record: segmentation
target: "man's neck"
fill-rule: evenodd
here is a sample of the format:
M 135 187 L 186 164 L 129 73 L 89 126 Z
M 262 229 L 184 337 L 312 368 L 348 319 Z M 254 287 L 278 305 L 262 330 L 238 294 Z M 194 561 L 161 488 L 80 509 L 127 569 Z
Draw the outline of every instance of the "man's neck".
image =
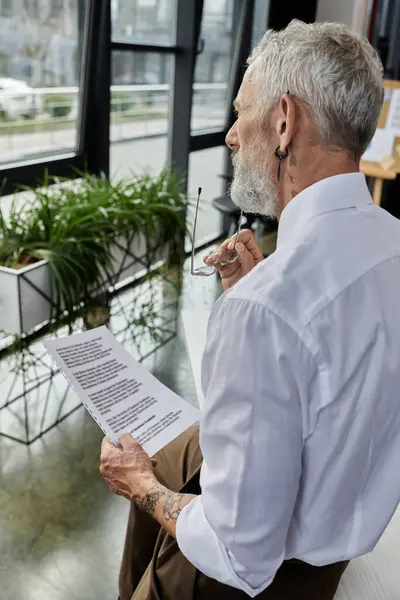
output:
M 351 173 L 359 171 L 359 160 L 352 159 L 349 154 L 344 152 L 331 152 L 318 146 L 311 149 L 308 156 L 298 157 L 289 153 L 288 162 L 283 171 L 283 176 L 280 183 L 278 207 L 278 220 L 285 206 L 297 195 L 302 191 L 321 180 L 337 175 Z

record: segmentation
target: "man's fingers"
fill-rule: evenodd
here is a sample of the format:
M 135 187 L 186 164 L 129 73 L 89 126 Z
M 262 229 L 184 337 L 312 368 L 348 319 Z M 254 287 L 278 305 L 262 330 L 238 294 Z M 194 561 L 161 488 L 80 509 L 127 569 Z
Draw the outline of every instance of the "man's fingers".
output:
M 239 235 L 239 240 L 236 234 L 226 240 L 210 255 L 203 258 L 204 263 L 215 267 L 220 271 L 223 276 L 225 276 L 224 270 L 226 266 L 219 265 L 213 262 L 212 257 L 217 253 L 227 250 L 233 251 L 238 243 L 239 241 L 250 255 L 249 257 L 242 249 L 242 256 L 243 260 L 241 261 L 246 267 L 250 264 L 250 257 L 253 262 L 252 267 L 264 259 L 264 257 L 257 243 L 254 235 L 252 231 L 248 229 L 243 229 Z M 245 263 L 243 263 L 244 259 Z
M 144 450 L 140 443 L 134 438 L 132 436 L 130 433 L 126 433 L 121 436 L 119 442 L 121 446 L 122 450 L 139 450 L 144 452 Z
M 230 245 L 233 238 L 228 238 L 217 247 L 211 254 L 204 257 L 203 260 L 204 263 L 209 265 L 211 260 L 211 257 L 217 253 L 227 250 L 229 245 Z M 216 265 L 211 265 L 214 266 L 218 266 Z
M 112 449 L 116 450 L 115 449 L 115 447 L 109 439 L 108 437 L 104 437 L 102 441 L 101 448 L 101 454 L 102 454 L 111 450 Z
M 253 255 L 249 252 L 245 245 L 241 242 L 238 242 L 235 247 L 238 255 L 238 260 L 241 264 L 243 275 L 248 273 L 254 268 L 255 262 Z
M 249 229 L 245 229 L 240 232 L 238 241 L 240 241 L 252 255 L 254 261 L 257 263 L 264 259 L 262 252 L 257 243 L 253 232 Z M 233 244 L 236 244 L 236 236 L 233 236 L 232 240 Z
M 240 270 L 240 264 L 239 260 L 236 260 L 235 262 L 229 265 L 221 266 L 223 265 L 216 264 L 215 266 L 223 279 L 232 277 L 236 272 Z
M 127 450 L 128 449 L 133 447 L 131 446 L 140 446 L 138 442 L 134 439 L 130 433 L 126 433 L 121 436 L 121 437 L 119 441 L 123 450 Z
M 228 247 L 230 243 L 232 238 L 228 238 L 228 239 L 221 243 L 218 249 L 219 250 L 226 250 Z

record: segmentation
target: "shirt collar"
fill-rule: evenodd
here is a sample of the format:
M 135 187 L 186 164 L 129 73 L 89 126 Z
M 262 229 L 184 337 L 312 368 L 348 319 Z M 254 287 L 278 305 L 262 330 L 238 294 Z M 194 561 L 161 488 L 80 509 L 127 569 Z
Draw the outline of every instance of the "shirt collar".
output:
M 279 224 L 277 246 L 291 239 L 295 230 L 299 230 L 306 222 L 315 216 L 328 212 L 373 204 L 373 201 L 366 183 L 365 177 L 362 173 L 357 172 L 338 175 L 321 180 L 302 191 L 289 202 L 282 212 Z

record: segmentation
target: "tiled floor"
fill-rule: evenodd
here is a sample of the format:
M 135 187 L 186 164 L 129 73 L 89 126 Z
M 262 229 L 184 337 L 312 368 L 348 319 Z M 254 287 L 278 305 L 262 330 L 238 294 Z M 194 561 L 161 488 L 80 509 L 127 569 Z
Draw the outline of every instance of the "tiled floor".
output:
M 0 438 L 0 600 L 114 600 L 117 596 L 117 580 L 128 510 L 128 502 L 110 493 L 98 472 L 99 451 L 102 434 L 83 407 L 29 448 Z M 160 379 L 190 402 L 196 403 L 196 394 L 183 336 L 180 330 L 176 338 L 147 361 L 146 365 Z M 217 278 L 192 278 L 186 275 L 181 305 L 187 309 L 209 308 L 221 291 Z

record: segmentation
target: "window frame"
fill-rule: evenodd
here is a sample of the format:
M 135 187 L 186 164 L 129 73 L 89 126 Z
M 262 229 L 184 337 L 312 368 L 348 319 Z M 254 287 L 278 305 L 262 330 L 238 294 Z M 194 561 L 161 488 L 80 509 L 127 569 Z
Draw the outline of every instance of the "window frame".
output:
M 83 21 L 83 27 L 81 43 L 83 57 L 80 78 L 80 113 L 77 124 L 77 150 L 68 152 L 59 152 L 33 155 L 32 158 L 0 164 L 0 177 L 2 184 L 2 195 L 8 195 L 25 186 L 34 187 L 39 186 L 42 182 L 46 173 L 51 177 L 76 177 L 78 171 L 83 171 L 85 167 L 85 160 L 82 140 L 84 133 L 81 128 L 85 120 L 85 115 L 88 111 L 88 104 L 84 101 L 86 89 L 89 83 L 87 79 L 93 63 L 93 45 L 96 41 L 92 33 L 97 14 L 101 4 L 104 0 L 87 0 L 85 7 L 81 14 Z
M 111 0 L 87 0 L 80 17 L 84 24 L 81 45 L 82 62 L 80 88 L 80 110 L 78 122 L 78 142 L 76 151 L 62 154 L 50 154 L 35 156 L 28 160 L 0 165 L 0 177 L 3 182 L 3 195 L 14 192 L 18 186 L 39 186 L 46 171 L 50 177 L 77 177 L 84 168 L 95 174 L 105 174 L 108 178 L 110 167 L 110 114 L 111 58 L 113 52 L 142 52 L 174 55 L 174 76 L 171 91 L 171 101 L 168 143 L 168 160 L 175 170 L 187 174 L 190 152 L 224 145 L 226 134 L 233 121 L 232 103 L 241 81 L 243 66 L 251 45 L 246 27 L 251 30 L 255 0 L 235 0 L 235 8 L 237 31 L 230 81 L 227 113 L 225 125 L 207 132 L 191 133 L 191 118 L 194 74 L 196 57 L 201 50 L 200 36 L 204 0 L 176 0 L 176 39 L 174 45 L 160 45 L 116 42 L 112 42 L 111 9 Z

